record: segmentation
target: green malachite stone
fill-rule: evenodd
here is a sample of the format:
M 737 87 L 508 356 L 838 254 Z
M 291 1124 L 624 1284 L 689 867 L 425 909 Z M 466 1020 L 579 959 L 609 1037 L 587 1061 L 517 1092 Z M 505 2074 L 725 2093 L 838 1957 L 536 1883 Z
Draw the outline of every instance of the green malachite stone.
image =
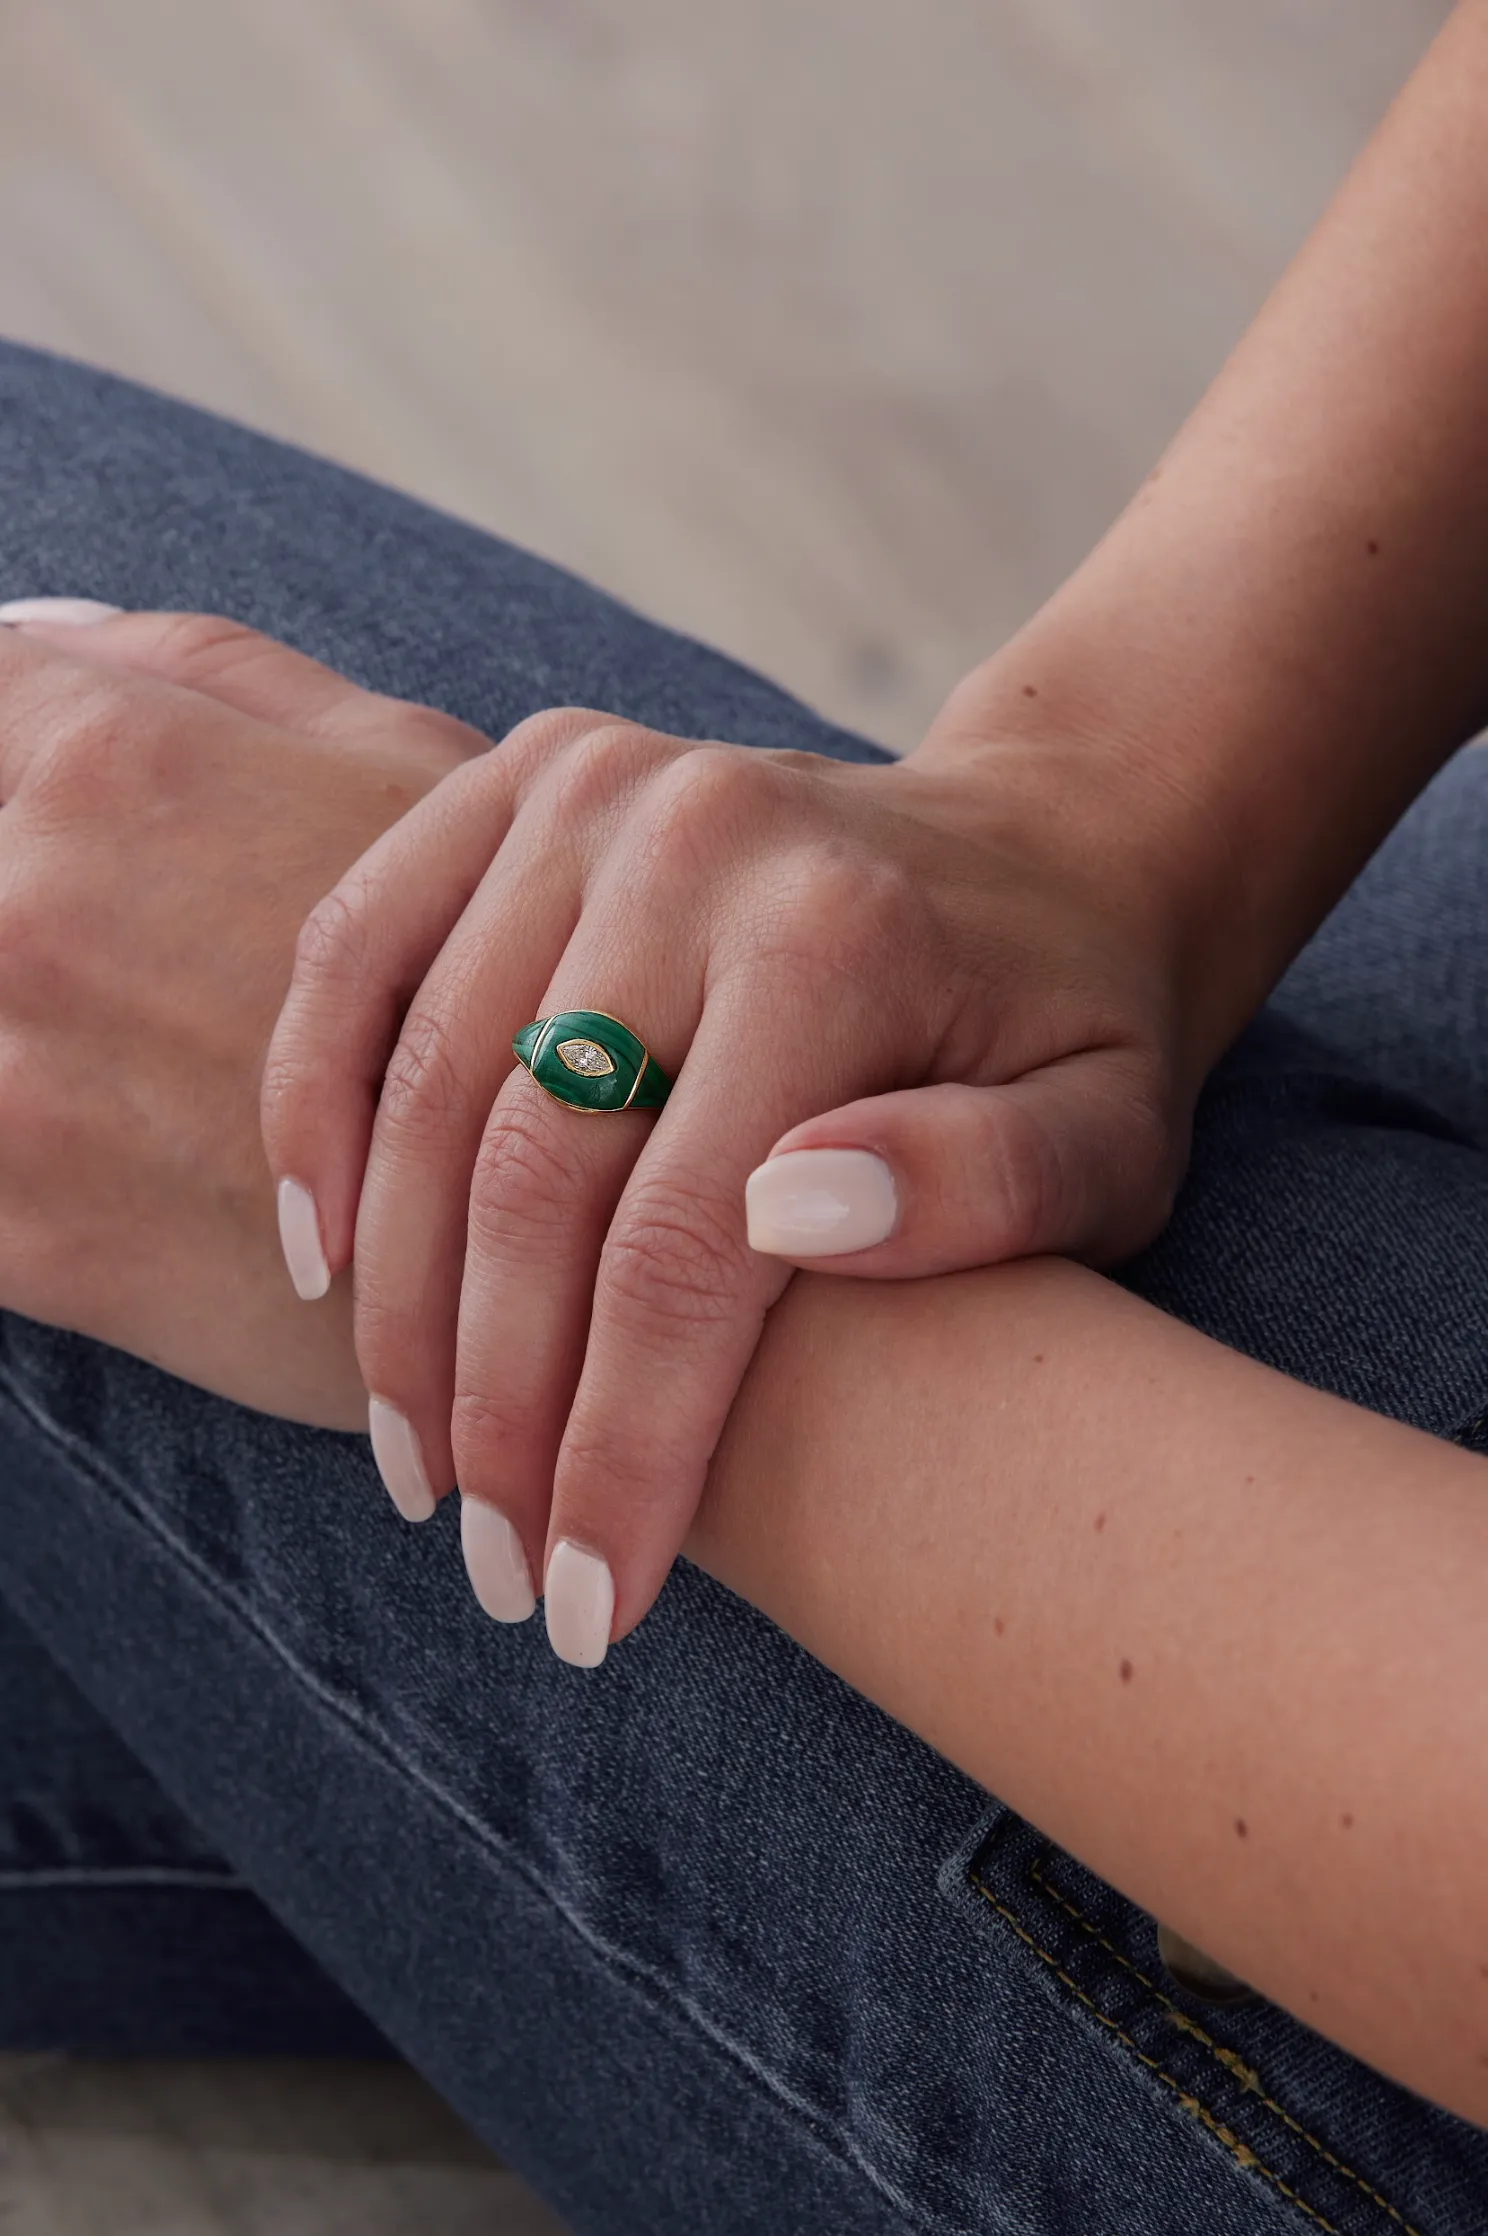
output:
M 596 1012 L 576 1010 L 559 1013 L 526 1026 L 513 1038 L 513 1051 L 540 1086 L 556 1099 L 572 1107 L 593 1112 L 661 1108 L 671 1085 L 637 1036 L 617 1020 Z

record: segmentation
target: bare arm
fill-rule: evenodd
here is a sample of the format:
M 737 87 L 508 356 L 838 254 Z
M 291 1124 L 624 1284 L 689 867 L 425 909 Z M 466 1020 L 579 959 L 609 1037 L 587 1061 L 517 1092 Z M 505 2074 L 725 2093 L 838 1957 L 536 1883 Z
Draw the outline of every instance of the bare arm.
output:
M 1287 1380 L 1186 1328 L 1082 1268 L 1041 1260 L 918 1283 L 873 1285 L 802 1276 L 776 1311 L 726 1432 L 687 1552 L 846 1679 L 1109 1880 L 1306 2021 L 1382 2070 L 1465 2116 L 1488 2123 L 1488 1476 L 1484 1461 Z
M 945 745 L 1004 768 L 1007 739 L 1023 736 L 1062 759 L 1069 804 L 1105 793 L 1113 763 L 1129 793 L 1118 846 L 1135 854 L 1159 831 L 1153 880 L 1184 885 L 1201 1045 L 1223 1047 L 1434 768 L 1488 717 L 1488 109 L 1488 3 L 1459 6 L 1215 384 L 1123 518 L 1030 624 L 953 695 Z

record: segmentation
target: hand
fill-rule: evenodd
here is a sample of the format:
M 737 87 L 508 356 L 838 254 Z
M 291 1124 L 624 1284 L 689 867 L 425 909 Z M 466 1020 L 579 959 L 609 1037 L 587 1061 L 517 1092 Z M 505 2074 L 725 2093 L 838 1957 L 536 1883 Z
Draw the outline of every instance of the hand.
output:
M 102 1339 L 239 1402 L 318 1425 L 365 1430 L 366 1400 L 352 1347 L 350 1281 L 308 1311 L 285 1280 L 258 1121 L 259 1074 L 305 912 L 370 842 L 446 772 L 488 742 L 441 715 L 380 700 L 292 653 L 224 622 L 145 614 L 86 627 L 0 628 L 0 1305 Z
M 1094 756 L 983 740 L 974 775 L 957 746 L 965 703 L 907 764 L 864 769 L 802 755 L 694 744 L 572 709 L 529 719 L 486 759 L 454 773 L 381 839 L 308 919 L 265 1073 L 264 1141 L 287 1208 L 286 1243 L 307 1295 L 356 1258 L 356 1342 L 388 1488 L 413 1520 L 458 1480 L 471 1578 L 490 1613 L 524 1619 L 544 1578 L 549 1633 L 564 1657 L 591 1665 L 644 1614 L 684 1538 L 714 1446 L 769 1309 L 797 1264 L 871 1278 L 925 1275 L 1036 1251 L 1115 1261 L 1151 1237 L 1172 1201 L 1201 1065 L 1185 1036 L 1185 928 L 1167 904 L 1157 851 L 1139 837 L 1135 796 L 1104 799 Z M 603 1011 L 632 1025 L 676 1084 L 661 1115 L 582 1115 L 551 1100 L 513 1059 L 512 1036 L 531 1020 L 571 1007 Z

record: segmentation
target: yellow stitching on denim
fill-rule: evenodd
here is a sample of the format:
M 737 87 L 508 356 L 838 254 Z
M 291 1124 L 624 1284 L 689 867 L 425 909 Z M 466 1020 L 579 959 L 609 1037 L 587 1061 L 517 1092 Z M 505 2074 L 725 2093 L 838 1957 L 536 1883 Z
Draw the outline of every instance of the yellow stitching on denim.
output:
M 1452 1432 L 1449 1441 L 1460 1447 L 1465 1447 L 1470 1439 L 1475 1437 L 1488 1428 L 1488 1411 L 1485 1411 L 1463 1426 Z
M 1142 2065 L 1174 2092 L 1181 2107 L 1227 2148 L 1240 2166 L 1261 2175 L 1274 2189 L 1315 2223 L 1324 2236 L 1346 2236 L 1344 2232 L 1301 2197 L 1192 2094 L 1147 2053 L 1080 1988 L 1049 1951 L 1045 1950 L 1015 1916 L 972 1871 L 968 1880 L 1025 1945 L 1051 1969 L 1056 1977 L 1105 2029 L 1113 2033 Z
M 1049 1882 L 1040 1868 L 1044 1856 L 1050 1852 L 1046 1847 L 1026 1866 L 1031 1881 L 1148 1990 L 1175 2023 L 1192 2036 L 1251 2091 L 1266 2108 L 1334 2170 L 1395 2221 L 1405 2236 L 1420 2236 L 1403 2215 L 1354 2170 L 1346 2165 L 1261 2088 L 1258 2074 L 1211 2037 L 1204 2028 L 1178 2006 L 1068 1898 Z

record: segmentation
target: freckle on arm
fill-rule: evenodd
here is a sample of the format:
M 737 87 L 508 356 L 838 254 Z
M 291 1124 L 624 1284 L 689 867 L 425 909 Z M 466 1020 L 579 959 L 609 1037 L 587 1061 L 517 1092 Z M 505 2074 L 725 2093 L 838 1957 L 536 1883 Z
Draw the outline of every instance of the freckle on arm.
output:
M 1127 1659 L 1123 1659 L 1120 1664 L 1120 1677 L 1123 1684 L 1128 1684 L 1132 1681 L 1134 1674 L 1133 1664 Z
M 1248 1837 L 1249 1829 L 1247 1822 L 1243 1818 L 1237 1817 L 1234 1821 L 1234 1827 L 1237 1837 L 1243 1840 Z

